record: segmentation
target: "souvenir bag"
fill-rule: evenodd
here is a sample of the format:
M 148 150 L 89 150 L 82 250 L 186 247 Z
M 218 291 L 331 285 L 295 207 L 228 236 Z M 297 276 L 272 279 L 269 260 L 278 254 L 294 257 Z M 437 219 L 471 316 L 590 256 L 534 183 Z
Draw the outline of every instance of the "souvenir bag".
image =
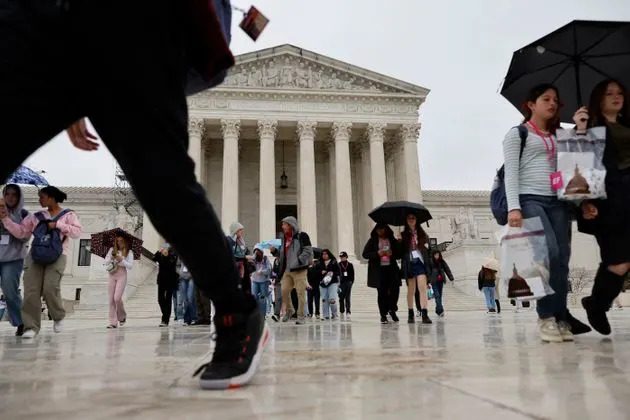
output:
M 584 134 L 577 134 L 575 130 L 557 130 L 557 168 L 559 176 L 554 187 L 557 191 L 558 198 L 564 200 L 606 199 L 605 183 L 606 171 L 602 161 L 606 145 L 606 127 L 595 127 L 590 129 Z
M 428 300 L 429 300 L 433 299 L 434 295 L 434 292 L 431 286 L 432 285 L 428 285 L 427 290 L 427 294 Z
M 555 293 L 549 283 L 549 257 L 545 234 L 542 223 L 539 217 L 522 220 L 524 225 L 520 228 L 505 227 L 498 233 L 501 250 L 501 267 L 500 280 L 502 284 L 503 290 L 507 290 L 507 297 L 511 299 L 528 300 L 536 300 Z

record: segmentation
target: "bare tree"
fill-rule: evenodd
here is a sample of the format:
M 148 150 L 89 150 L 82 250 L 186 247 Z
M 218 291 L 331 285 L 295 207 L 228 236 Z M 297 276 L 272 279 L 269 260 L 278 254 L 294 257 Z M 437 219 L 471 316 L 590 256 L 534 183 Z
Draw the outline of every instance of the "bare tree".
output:
M 577 304 L 579 299 L 583 293 L 592 283 L 594 274 L 593 272 L 583 267 L 572 267 L 569 272 L 570 294 L 570 300 L 573 305 Z

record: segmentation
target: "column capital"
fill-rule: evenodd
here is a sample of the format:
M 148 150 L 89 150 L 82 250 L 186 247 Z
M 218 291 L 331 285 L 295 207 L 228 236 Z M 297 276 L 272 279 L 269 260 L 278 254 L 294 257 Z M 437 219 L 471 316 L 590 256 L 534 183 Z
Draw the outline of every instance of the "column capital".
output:
M 420 129 L 422 124 L 418 123 L 414 123 L 412 124 L 403 124 L 401 128 L 399 133 L 402 141 L 405 142 L 413 142 L 417 143 Z
M 367 128 L 367 136 L 369 141 L 372 142 L 372 141 L 383 142 L 384 140 L 384 136 L 387 125 L 385 122 L 380 121 L 370 122 Z
M 188 121 L 188 129 L 189 135 L 193 136 L 202 137 L 205 131 L 205 122 L 203 118 L 197 118 L 191 117 Z
M 276 120 L 259 120 L 257 126 L 258 124 L 258 133 L 261 138 L 269 138 L 274 139 L 277 132 L 277 124 L 278 124 Z
M 351 134 L 352 126 L 352 122 L 344 121 L 339 122 L 335 122 L 333 123 L 331 132 L 333 137 L 335 141 L 349 141 Z
M 316 121 L 297 121 L 297 127 L 298 141 L 305 138 L 314 138 L 316 133 L 317 123 Z
M 240 133 L 240 120 L 232 119 L 221 119 L 221 126 L 222 132 L 224 137 L 230 136 L 231 137 L 238 137 Z

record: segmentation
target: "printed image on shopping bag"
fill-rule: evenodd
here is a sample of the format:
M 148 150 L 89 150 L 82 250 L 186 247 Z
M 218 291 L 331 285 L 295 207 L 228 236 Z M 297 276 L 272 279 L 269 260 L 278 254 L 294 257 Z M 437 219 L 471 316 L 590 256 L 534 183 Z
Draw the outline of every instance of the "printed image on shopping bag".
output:
M 549 260 L 546 239 L 540 218 L 524 219 L 522 228 L 515 228 L 505 227 L 502 231 L 502 235 L 500 239 L 501 249 L 501 280 L 503 290 L 507 290 L 507 297 L 511 299 L 528 300 L 535 300 L 554 293 L 549 284 Z
M 561 187 L 557 189 L 558 198 L 565 200 L 578 200 L 602 198 L 606 198 L 605 183 L 606 171 L 602 161 L 605 145 L 605 127 L 595 127 L 587 131 L 586 135 L 577 135 L 575 130 L 558 130 L 557 135 L 558 159 L 557 166 L 562 178 Z

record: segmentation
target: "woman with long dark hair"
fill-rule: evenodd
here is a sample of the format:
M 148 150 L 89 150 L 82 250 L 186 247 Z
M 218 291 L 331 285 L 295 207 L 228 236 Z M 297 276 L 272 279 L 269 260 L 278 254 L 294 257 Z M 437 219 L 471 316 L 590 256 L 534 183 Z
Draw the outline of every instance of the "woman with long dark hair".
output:
M 339 279 L 339 267 L 337 262 L 330 250 L 324 249 L 322 252 L 320 261 L 318 263 L 317 268 L 320 272 L 320 282 L 319 284 L 322 303 L 322 308 L 323 320 L 331 319 L 334 320 L 339 317 L 337 307 Z
M 109 313 L 109 323 L 107 328 L 115 328 L 124 326 L 126 322 L 126 314 L 122 299 L 127 282 L 128 271 L 132 269 L 133 265 L 133 253 L 130 248 L 130 244 L 128 238 L 121 232 L 116 234 L 113 247 L 109 249 L 105 259 L 105 263 L 109 274 L 108 295 Z
M 570 251 L 570 228 L 567 203 L 558 200 L 556 191 L 552 189 L 551 178 L 556 169 L 557 154 L 555 132 L 559 125 L 560 96 L 558 90 L 552 84 L 543 84 L 533 88 L 529 93 L 525 103 L 525 117 L 523 125 L 527 130 L 527 137 L 522 153 L 519 129 L 515 127 L 508 132 L 503 143 L 505 166 L 505 181 L 508 206 L 508 223 L 510 227 L 521 227 L 523 218 L 539 217 L 543 224 L 549 253 L 550 273 L 550 286 L 556 292 L 537 301 L 539 332 L 542 340 L 548 342 L 574 341 L 567 308 L 568 279 Z
M 407 282 L 408 323 L 415 323 L 414 310 L 414 296 L 417 287 L 420 292 L 421 314 L 422 324 L 431 324 L 432 322 L 428 316 L 427 309 L 428 305 L 427 282 L 427 264 L 429 264 L 428 245 L 428 236 L 417 221 L 417 216 L 411 213 L 406 216 L 406 222 L 401 241 L 402 247 L 402 269 Z
M 607 335 L 611 333 L 611 328 L 606 315 L 616 296 L 621 292 L 625 277 L 630 269 L 630 108 L 625 87 L 616 80 L 606 80 L 599 83 L 592 91 L 588 108 L 579 108 L 574 117 L 577 133 L 584 133 L 587 127 L 606 126 L 606 148 L 603 158 L 607 173 L 605 182 L 607 195 L 605 200 L 584 201 L 581 205 L 582 213 L 577 221 L 580 231 L 594 235 L 599 245 L 602 262 L 595 277 L 591 295 L 582 299 L 582 304 L 587 313 L 589 323 L 594 329 L 602 334 Z
M 385 224 L 377 224 L 372 231 L 369 239 L 366 244 L 362 253 L 363 258 L 368 259 L 368 287 L 376 288 L 378 293 L 378 306 L 382 324 L 388 324 L 387 314 L 391 316 L 393 322 L 400 322 L 396 313 L 398 309 L 397 304 L 401 285 L 400 272 L 398 265 L 396 261 L 400 256 L 400 249 L 399 242 L 395 239 L 394 234 L 390 227 Z

